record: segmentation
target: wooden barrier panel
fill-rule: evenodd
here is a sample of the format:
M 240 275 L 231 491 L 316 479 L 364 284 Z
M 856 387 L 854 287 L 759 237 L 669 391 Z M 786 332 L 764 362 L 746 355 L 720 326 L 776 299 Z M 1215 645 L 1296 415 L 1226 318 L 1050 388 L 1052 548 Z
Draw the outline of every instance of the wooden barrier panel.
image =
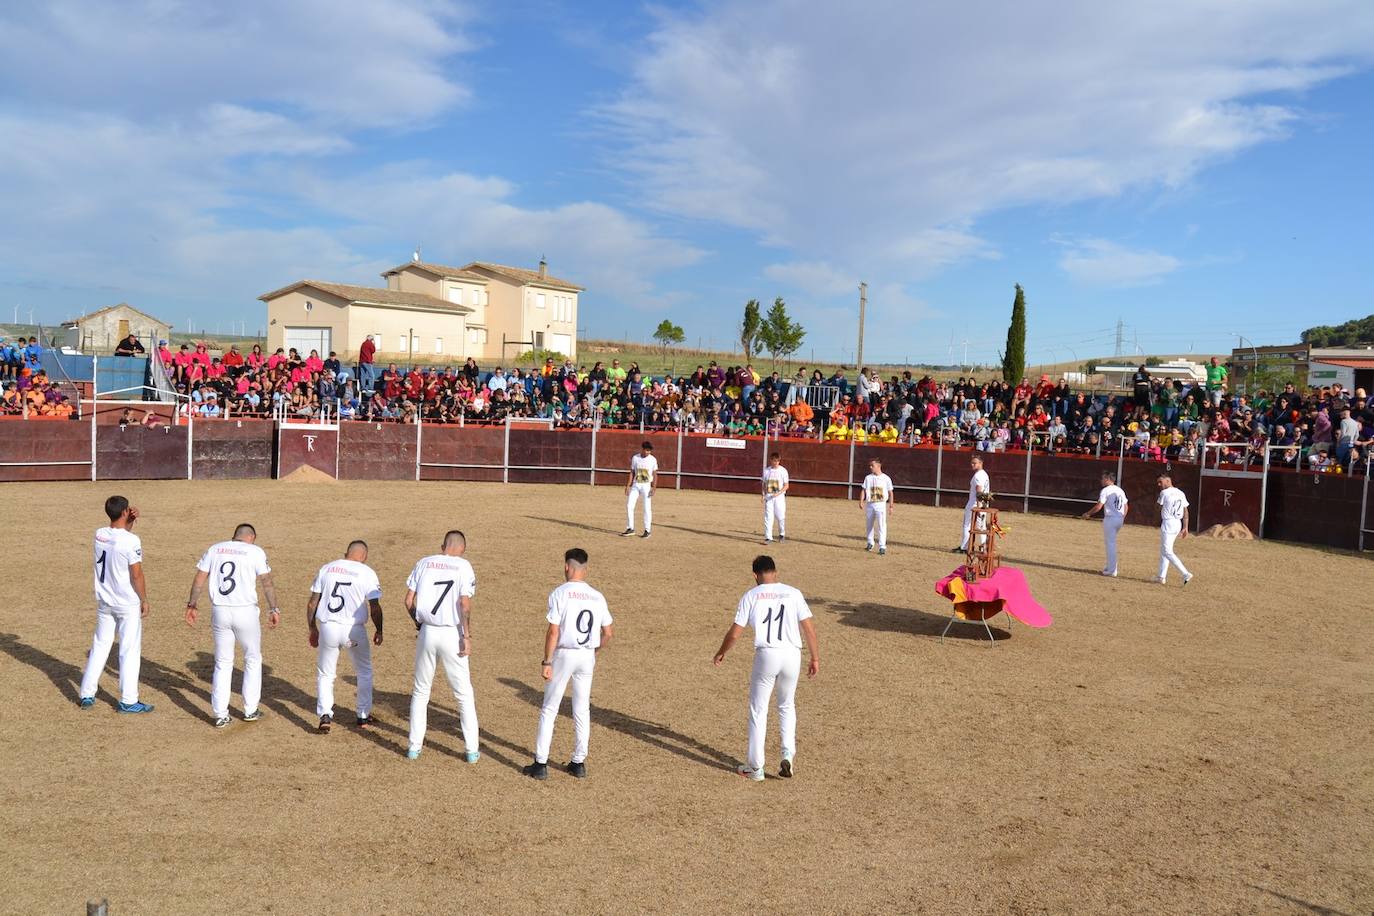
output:
M 592 435 L 588 432 L 572 430 L 554 430 L 513 425 L 510 432 L 509 457 L 510 462 L 509 481 L 521 483 L 548 483 L 591 484 Z
M 623 486 L 628 478 L 631 457 L 640 450 L 640 444 L 647 439 L 653 444 L 659 470 L 659 488 L 677 487 L 677 455 L 678 435 L 676 431 L 640 432 L 636 430 L 621 430 L 603 429 L 597 432 L 596 453 L 596 483 L 600 485 Z
M 795 440 L 785 438 L 769 442 L 769 451 L 778 451 L 790 477 L 789 493 L 795 496 L 845 498 L 849 447 L 838 443 L 819 442 L 813 439 Z M 757 472 L 761 484 L 762 467 Z
M 311 467 L 333 478 L 338 476 L 340 430 L 331 425 L 277 424 L 277 444 L 275 476 L 282 479 L 303 467 Z
M 187 479 L 189 470 L 189 432 L 186 426 L 166 426 L 150 428 L 139 426 L 98 425 L 96 429 L 96 446 L 97 480 L 158 479 Z
M 891 478 L 896 489 L 896 500 L 898 504 L 934 505 L 937 484 L 937 469 L 942 462 L 938 448 L 927 446 L 914 447 L 891 444 L 864 444 L 855 446 L 853 477 L 855 499 L 859 499 L 859 488 L 870 471 L 869 462 L 874 459 L 880 461 L 883 472 Z
M 1358 548 L 1361 503 L 1364 481 L 1357 477 L 1270 468 L 1266 510 L 1266 537 L 1350 549 Z
M 35 481 L 89 480 L 91 473 L 91 428 L 89 422 L 64 420 L 13 419 L 0 422 L 0 482 Z
M 341 423 L 339 436 L 338 477 L 342 480 L 416 480 L 416 465 L 417 426 L 411 424 L 363 422 Z
M 1101 476 L 1103 472 L 1116 472 L 1117 463 L 1114 459 L 1098 458 L 1091 456 L 1034 454 L 1031 461 L 1030 507 L 1033 511 L 1061 515 L 1081 514 L 1095 503 L 1102 487 Z M 1137 499 L 1146 496 L 1153 500 L 1155 491 L 1153 487 L 1148 494 L 1128 493 L 1128 498 L 1132 503 L 1132 512 L 1128 513 L 1128 518 L 1142 507 L 1134 505 Z
M 1215 525 L 1228 525 L 1238 522 L 1244 524 L 1253 534 L 1260 535 L 1260 509 L 1263 473 L 1255 472 L 1202 469 L 1200 473 L 1199 497 L 1194 511 L 1199 531 Z
M 425 425 L 421 432 L 421 480 L 502 481 L 505 450 L 505 427 L 463 427 L 448 425 Z
M 229 419 L 225 420 L 200 420 L 195 423 L 192 440 L 193 479 L 260 479 L 273 477 L 275 434 L 275 422 L 264 419 Z
M 682 488 L 741 493 L 760 493 L 765 451 L 768 443 L 759 437 L 729 438 L 693 434 L 684 437 L 682 444 Z

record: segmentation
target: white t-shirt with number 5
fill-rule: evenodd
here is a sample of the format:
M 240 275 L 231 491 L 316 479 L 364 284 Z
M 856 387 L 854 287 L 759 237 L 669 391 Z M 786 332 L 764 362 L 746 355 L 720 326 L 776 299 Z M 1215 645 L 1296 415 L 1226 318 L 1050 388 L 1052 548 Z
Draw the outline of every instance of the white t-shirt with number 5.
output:
M 596 589 L 581 581 L 569 581 L 555 588 L 549 595 L 546 622 L 559 626 L 558 648 L 573 650 L 595 650 L 601 645 L 601 629 L 612 624 L 613 620 L 604 596 Z
M 377 575 L 371 568 L 360 562 L 344 559 L 338 559 L 326 564 L 320 569 L 311 587 L 311 592 L 322 596 L 316 612 L 316 620 L 321 623 L 334 623 L 352 626 L 364 624 L 367 618 L 368 602 L 381 597 L 381 589 Z
M 197 565 L 198 570 L 209 574 L 209 596 L 213 605 L 220 607 L 257 606 L 257 582 L 258 576 L 271 572 L 264 549 L 255 545 L 240 541 L 231 540 L 211 545 Z
M 744 594 L 738 605 L 734 623 L 742 627 L 754 627 L 754 648 L 773 648 L 788 647 L 800 649 L 803 644 L 799 625 L 800 621 L 813 617 L 808 605 L 799 589 L 780 583 L 758 585 Z
M 471 598 L 475 593 L 475 573 L 470 563 L 462 557 L 443 555 L 428 556 L 418 562 L 406 582 L 407 588 L 415 593 L 416 616 L 422 625 L 456 627 L 461 631 L 461 597 Z

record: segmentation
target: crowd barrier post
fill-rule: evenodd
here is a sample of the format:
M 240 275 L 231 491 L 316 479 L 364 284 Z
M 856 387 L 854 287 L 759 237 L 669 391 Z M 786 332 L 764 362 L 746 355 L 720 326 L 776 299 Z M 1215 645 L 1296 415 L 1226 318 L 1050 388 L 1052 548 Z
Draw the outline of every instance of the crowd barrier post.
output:
M 1119 438 L 1119 447 L 1118 462 L 1116 472 L 1116 478 L 1119 486 L 1124 470 L 1124 454 L 1126 443 L 1125 438 Z M 1099 442 L 1099 458 L 1100 456 L 1100 440 Z
M 596 480 L 597 441 L 601 418 L 599 409 L 593 416 L 593 424 L 591 428 L 590 462 L 589 485 L 595 487 Z
M 1035 442 L 1035 435 L 1033 434 L 1030 439 L 1026 453 L 1026 457 L 1023 493 L 1023 512 L 1028 513 L 1029 507 L 1032 457 L 1033 457 Z
M 422 423 L 421 419 L 417 414 L 416 423 L 415 460 L 415 479 L 418 483 L 421 478 Z
M 504 441 L 503 454 L 503 475 L 502 482 L 504 484 L 509 482 L 510 455 L 510 433 L 511 423 L 509 415 L 505 419 Z
M 187 445 L 186 468 L 186 479 L 190 481 L 193 477 L 193 441 L 194 419 L 194 410 L 187 415 Z
M 934 503 L 935 507 L 940 507 L 941 503 L 942 477 L 943 436 L 937 436 L 937 460 Z
M 1374 530 L 1367 527 L 1371 468 L 1374 469 L 1374 455 L 1366 455 L 1366 463 L 1365 477 L 1362 490 L 1361 511 L 1359 522 L 1360 528 L 1358 542 L 1359 551 L 1365 551 L 1365 534 L 1374 532 Z
M 680 490 L 682 482 L 682 464 L 684 433 L 684 426 L 679 422 L 677 441 L 675 484 L 675 489 Z
M 96 438 L 97 432 L 96 419 L 97 413 L 94 402 L 90 414 L 90 438 L 91 460 L 90 480 L 94 483 L 97 479 L 97 443 Z

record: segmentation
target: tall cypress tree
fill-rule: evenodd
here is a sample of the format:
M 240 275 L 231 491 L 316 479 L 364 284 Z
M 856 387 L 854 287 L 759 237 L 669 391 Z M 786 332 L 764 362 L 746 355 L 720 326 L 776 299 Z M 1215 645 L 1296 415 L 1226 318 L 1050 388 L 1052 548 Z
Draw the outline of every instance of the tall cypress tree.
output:
M 1007 334 L 1006 346 L 1002 361 L 1002 372 L 1004 383 L 1015 385 L 1023 378 L 1025 370 L 1026 309 L 1023 289 L 1018 282 L 1015 287 L 1015 296 L 1011 320 Z

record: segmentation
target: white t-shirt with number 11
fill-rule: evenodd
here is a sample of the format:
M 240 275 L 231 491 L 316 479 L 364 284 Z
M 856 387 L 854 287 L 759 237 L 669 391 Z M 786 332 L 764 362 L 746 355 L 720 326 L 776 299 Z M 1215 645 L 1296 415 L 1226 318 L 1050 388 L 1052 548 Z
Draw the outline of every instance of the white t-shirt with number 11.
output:
M 757 585 L 740 599 L 734 621 L 737 626 L 754 628 L 754 644 L 755 648 L 802 648 L 802 640 L 799 622 L 813 616 L 801 592 L 796 588 L 779 583 Z

